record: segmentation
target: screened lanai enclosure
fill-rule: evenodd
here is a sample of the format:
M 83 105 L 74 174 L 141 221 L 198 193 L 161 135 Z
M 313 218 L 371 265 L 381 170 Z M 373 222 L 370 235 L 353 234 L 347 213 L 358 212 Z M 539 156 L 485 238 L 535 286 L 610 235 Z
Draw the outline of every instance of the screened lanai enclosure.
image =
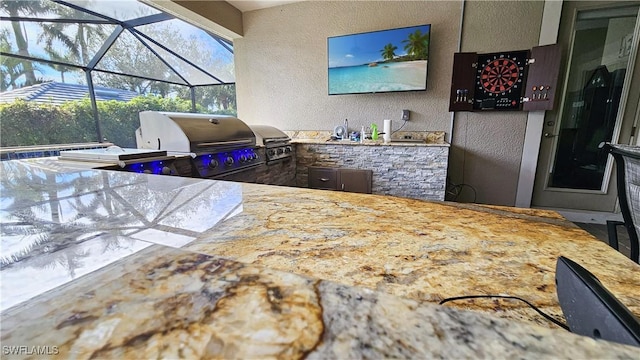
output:
M 109 142 L 124 147 L 135 147 L 135 130 L 139 125 L 138 112 L 145 110 L 218 113 L 235 115 L 236 108 L 233 46 L 230 41 L 172 16 L 144 3 L 133 0 L 56 1 L 46 0 L 1 0 L 0 5 L 0 63 L 1 75 L 0 110 L 0 139 L 2 147 L 95 142 Z

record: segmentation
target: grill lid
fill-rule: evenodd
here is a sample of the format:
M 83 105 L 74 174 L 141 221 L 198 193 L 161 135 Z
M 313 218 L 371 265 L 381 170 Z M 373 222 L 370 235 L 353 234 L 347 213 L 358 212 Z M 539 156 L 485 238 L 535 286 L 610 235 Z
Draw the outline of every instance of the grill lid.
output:
M 269 143 L 287 143 L 291 140 L 285 133 L 278 129 L 274 127 L 266 125 L 251 125 L 250 128 L 254 133 L 256 137 L 256 144 L 265 146 Z
M 140 126 L 136 132 L 137 144 L 138 148 L 154 149 L 181 152 L 201 152 L 215 148 L 215 150 L 230 149 L 255 146 L 256 142 L 255 135 L 243 121 L 234 117 L 221 115 L 144 111 L 140 115 Z

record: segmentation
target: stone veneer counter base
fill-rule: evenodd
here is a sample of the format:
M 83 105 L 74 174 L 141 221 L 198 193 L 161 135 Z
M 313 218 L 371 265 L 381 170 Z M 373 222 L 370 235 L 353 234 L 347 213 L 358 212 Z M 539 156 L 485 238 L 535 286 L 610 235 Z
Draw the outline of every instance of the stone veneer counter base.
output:
M 445 200 L 449 150 L 450 144 L 445 142 L 445 131 L 397 131 L 393 133 L 392 142 L 385 144 L 382 139 L 359 142 L 347 140 L 331 140 L 331 132 L 320 130 L 312 131 L 307 130 L 285 131 L 296 146 L 296 184 L 300 187 L 309 187 L 308 167 L 312 166 L 368 170 L 372 170 L 372 193 L 428 200 Z M 406 137 L 412 141 L 402 141 Z
M 347 141 L 333 141 L 325 142 L 312 139 L 308 140 L 295 140 L 296 148 L 296 182 L 299 187 L 308 187 L 308 166 L 371 170 L 373 174 L 372 179 L 372 193 L 376 194 L 428 200 L 445 200 L 449 148 L 449 144 L 403 143 L 384 144 L 378 141 L 361 144 Z

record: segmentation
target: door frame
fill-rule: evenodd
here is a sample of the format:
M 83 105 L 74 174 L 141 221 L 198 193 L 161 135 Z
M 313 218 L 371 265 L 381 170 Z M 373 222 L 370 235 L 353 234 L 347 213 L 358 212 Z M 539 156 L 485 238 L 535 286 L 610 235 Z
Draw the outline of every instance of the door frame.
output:
M 530 111 L 527 116 L 527 122 L 525 132 L 525 137 L 516 192 L 515 206 L 518 207 L 530 208 L 532 199 L 538 159 L 541 145 L 542 133 L 544 125 L 545 111 Z M 563 4 L 565 0 L 545 0 L 538 45 L 540 46 L 554 44 L 556 43 L 558 38 Z
M 543 139 L 541 134 L 544 130 L 545 111 L 529 112 L 527 122 L 527 127 L 525 133 L 525 140 L 516 196 L 516 207 L 531 207 L 536 173 Z M 559 35 L 563 4 L 564 1 L 552 1 L 546 0 L 543 12 L 543 20 L 541 29 L 540 40 L 541 46 L 549 42 L 556 43 Z M 630 55 L 637 59 L 628 65 L 625 82 L 620 101 L 621 105 L 616 118 L 616 123 L 612 137 L 612 142 L 616 143 L 620 138 L 622 132 L 623 120 L 627 108 L 631 83 L 636 70 L 635 66 L 640 55 L 640 49 L 635 41 Z M 602 186 L 599 190 L 553 189 L 553 191 L 559 191 L 567 193 L 602 194 L 607 194 L 613 171 L 613 160 L 608 158 Z M 640 32 L 640 19 L 637 18 L 634 31 L 634 40 L 638 40 Z M 569 74 L 568 69 L 562 84 L 563 88 L 561 97 L 563 100 L 566 90 L 566 78 Z M 548 188 L 548 176 L 544 181 L 544 189 Z M 635 129 L 631 135 L 632 139 L 638 135 Z M 558 118 L 556 127 L 560 125 L 561 119 Z M 553 159 L 548 165 L 553 167 Z M 573 16 L 574 27 L 576 12 Z M 569 52 L 573 45 L 569 43 Z M 562 108 L 557 112 L 562 115 Z M 614 211 L 618 211 L 617 203 Z M 557 139 L 553 139 L 554 145 Z M 560 103 L 560 107 L 564 106 Z

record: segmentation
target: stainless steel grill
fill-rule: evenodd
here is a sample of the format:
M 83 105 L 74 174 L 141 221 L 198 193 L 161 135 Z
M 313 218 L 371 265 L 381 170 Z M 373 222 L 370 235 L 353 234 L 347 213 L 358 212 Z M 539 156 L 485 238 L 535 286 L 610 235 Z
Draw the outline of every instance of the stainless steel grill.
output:
M 140 126 L 136 131 L 137 147 L 143 149 L 165 150 L 170 153 L 188 154 L 192 160 L 193 176 L 205 178 L 216 178 L 258 166 L 264 162 L 256 151 L 256 138 L 252 130 L 243 122 L 235 117 L 218 115 L 145 111 L 140 113 Z
M 267 164 L 286 160 L 291 158 L 293 154 L 293 150 L 290 144 L 290 138 L 283 132 L 275 127 L 264 125 L 251 125 L 250 127 L 256 137 L 256 145 L 265 147 L 266 158 Z

